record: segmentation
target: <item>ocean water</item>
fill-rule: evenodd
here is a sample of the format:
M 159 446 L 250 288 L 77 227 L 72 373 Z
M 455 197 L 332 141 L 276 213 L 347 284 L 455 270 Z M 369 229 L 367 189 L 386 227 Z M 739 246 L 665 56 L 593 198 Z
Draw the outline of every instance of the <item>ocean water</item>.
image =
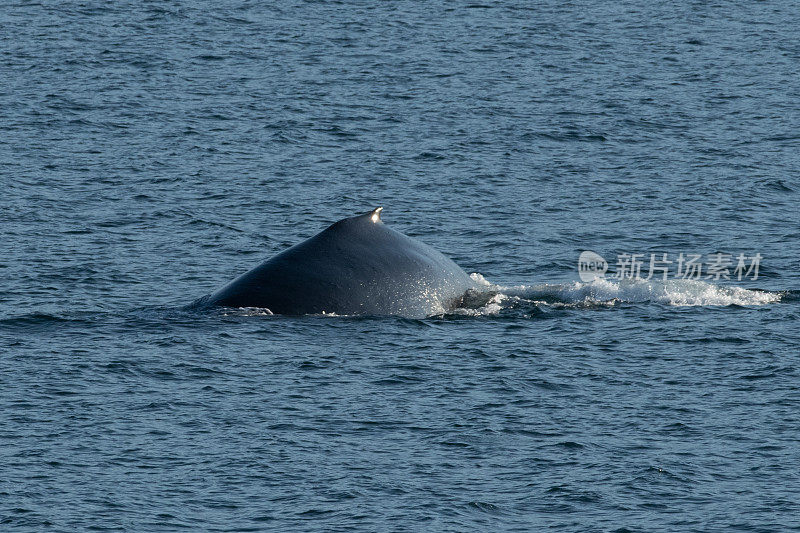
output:
M 175 531 L 800 531 L 800 277 L 798 193 L 800 189 L 800 12 L 794 2 L 413 2 L 97 1 L 8 1 L 0 14 L 0 531 Z M 187 304 L 328 224 L 381 205 L 385 223 L 440 250 L 484 283 L 489 299 L 447 314 L 427 317 L 271 316 L 263 310 L 192 311 Z M 623 254 L 761 255 L 758 279 L 615 279 Z M 606 278 L 585 282 L 578 277 L 578 255 L 589 249 L 609 262 Z

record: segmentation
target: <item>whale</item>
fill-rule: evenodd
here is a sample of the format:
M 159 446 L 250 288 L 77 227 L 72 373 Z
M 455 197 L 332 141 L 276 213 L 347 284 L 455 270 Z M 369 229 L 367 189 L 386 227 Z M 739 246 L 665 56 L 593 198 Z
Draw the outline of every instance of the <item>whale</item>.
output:
M 241 275 L 215 292 L 199 299 L 194 304 L 209 307 L 262 308 L 279 315 L 306 315 L 325 314 L 348 315 L 395 315 L 412 318 L 419 318 L 449 313 L 462 305 L 467 295 L 478 290 L 478 283 L 449 258 L 433 248 L 385 225 L 381 217 L 382 206 L 363 214 L 342 219 L 310 238 L 289 248 Z

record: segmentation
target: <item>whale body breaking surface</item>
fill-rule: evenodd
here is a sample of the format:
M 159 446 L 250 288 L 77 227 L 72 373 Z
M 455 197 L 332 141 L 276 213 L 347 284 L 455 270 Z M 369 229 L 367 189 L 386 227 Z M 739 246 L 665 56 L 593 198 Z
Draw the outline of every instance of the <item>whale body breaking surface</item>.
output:
M 451 260 L 433 248 L 386 226 L 381 219 L 381 207 L 365 214 L 340 220 L 316 235 L 288 249 L 235 279 L 217 291 L 198 300 L 195 304 L 207 306 L 267 308 L 272 314 L 293 315 L 320 314 L 355 315 L 395 315 L 418 318 L 446 313 L 460 306 L 469 290 L 477 288 L 477 283 Z

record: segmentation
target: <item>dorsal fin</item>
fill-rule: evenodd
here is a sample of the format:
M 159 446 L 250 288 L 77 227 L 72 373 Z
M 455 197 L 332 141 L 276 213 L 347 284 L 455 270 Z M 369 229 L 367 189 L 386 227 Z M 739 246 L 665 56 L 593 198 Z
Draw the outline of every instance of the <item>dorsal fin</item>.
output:
M 359 219 L 363 219 L 371 221 L 373 223 L 382 223 L 381 217 L 380 217 L 383 207 L 377 207 L 377 208 L 357 217 Z
M 373 224 L 378 225 L 383 225 L 383 222 L 380 217 L 383 207 L 379 207 L 377 208 L 362 214 L 342 219 L 332 224 L 328 229 L 334 230 L 335 229 L 350 228 L 369 227 Z

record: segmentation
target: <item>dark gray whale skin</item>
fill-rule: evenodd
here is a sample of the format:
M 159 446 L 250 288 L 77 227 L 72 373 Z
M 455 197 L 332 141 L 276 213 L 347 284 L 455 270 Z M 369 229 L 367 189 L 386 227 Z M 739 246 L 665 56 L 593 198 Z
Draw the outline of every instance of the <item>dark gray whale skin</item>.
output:
M 477 288 L 477 283 L 451 260 L 431 247 L 386 226 L 380 218 L 381 207 L 365 214 L 341 220 L 313 237 L 290 248 L 237 278 L 216 292 L 198 300 L 194 305 L 211 306 L 268 308 L 273 314 L 296 315 L 333 313 L 341 315 L 398 315 L 408 317 L 422 317 L 446 313 L 459 306 L 468 290 Z

